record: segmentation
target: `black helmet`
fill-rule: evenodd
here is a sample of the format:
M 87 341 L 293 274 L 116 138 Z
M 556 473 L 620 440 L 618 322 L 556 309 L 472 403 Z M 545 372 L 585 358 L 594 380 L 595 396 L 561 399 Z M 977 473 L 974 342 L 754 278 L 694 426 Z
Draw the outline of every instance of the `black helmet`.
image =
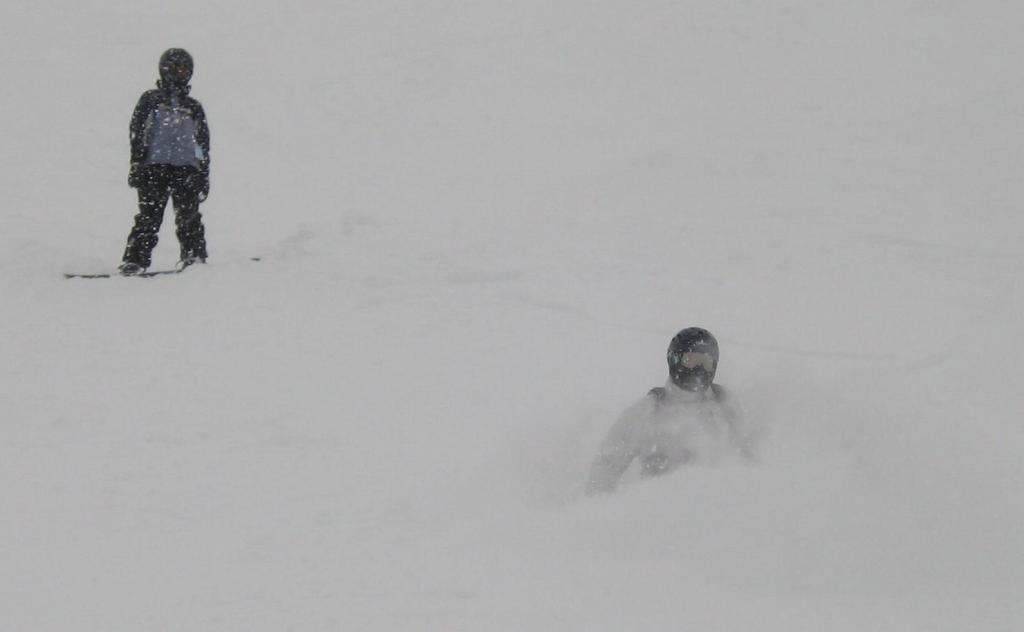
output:
M 670 379 L 682 389 L 695 392 L 703 391 L 711 385 L 715 375 L 719 358 L 719 349 L 717 341 L 713 335 L 705 329 L 697 327 L 691 327 L 682 330 L 673 338 L 667 352 Z
M 175 87 L 182 88 L 188 85 L 193 73 L 193 60 L 191 56 L 186 50 L 178 48 L 170 48 L 162 54 L 159 64 L 159 72 L 162 84 L 168 87 Z

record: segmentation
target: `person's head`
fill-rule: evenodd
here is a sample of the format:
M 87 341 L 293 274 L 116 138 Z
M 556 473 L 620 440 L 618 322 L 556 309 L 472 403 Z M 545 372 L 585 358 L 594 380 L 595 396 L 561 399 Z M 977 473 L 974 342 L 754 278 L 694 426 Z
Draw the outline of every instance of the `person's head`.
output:
M 186 50 L 178 48 L 170 48 L 161 55 L 159 66 L 159 73 L 162 85 L 169 87 L 182 88 L 187 86 L 192 76 L 194 66 L 192 57 Z
M 696 392 L 704 391 L 712 384 L 717 368 L 719 357 L 719 349 L 717 341 L 713 335 L 705 329 L 697 327 L 690 327 L 680 331 L 672 340 L 667 351 L 667 357 L 670 378 L 675 385 L 687 391 Z

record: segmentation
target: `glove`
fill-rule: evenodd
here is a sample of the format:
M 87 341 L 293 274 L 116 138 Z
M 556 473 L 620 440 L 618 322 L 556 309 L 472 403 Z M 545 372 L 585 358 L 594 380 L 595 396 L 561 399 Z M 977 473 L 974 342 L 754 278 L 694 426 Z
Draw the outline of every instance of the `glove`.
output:
M 131 163 L 128 178 L 128 183 L 131 188 L 137 188 L 143 183 L 143 169 L 141 163 Z

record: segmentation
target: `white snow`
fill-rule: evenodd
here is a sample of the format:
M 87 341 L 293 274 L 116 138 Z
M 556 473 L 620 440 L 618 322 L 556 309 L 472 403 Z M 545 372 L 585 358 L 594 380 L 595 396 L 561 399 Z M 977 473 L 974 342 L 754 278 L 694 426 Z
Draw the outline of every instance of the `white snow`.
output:
M 1013 631 L 1024 629 L 1023 373 L 1024 161 L 1023 5 L 1014 2 L 745 0 L 246 2 L 54 0 L 0 5 L 1 139 L 0 306 L 0 630 L 432 630 Z M 212 129 L 213 189 L 204 207 L 212 264 L 181 275 L 148 279 L 64 280 L 63 271 L 108 271 L 118 263 L 135 209 L 127 184 L 128 119 L 138 95 L 155 81 L 158 55 L 176 45 L 195 55 L 194 93 L 205 105 Z M 673 333 L 689 324 L 709 327 L 723 344 L 719 375 L 763 433 L 758 466 L 688 470 L 593 500 L 579 493 L 596 446 L 619 412 L 665 378 L 664 351 Z M 178 254 L 169 211 L 154 267 L 170 266 Z

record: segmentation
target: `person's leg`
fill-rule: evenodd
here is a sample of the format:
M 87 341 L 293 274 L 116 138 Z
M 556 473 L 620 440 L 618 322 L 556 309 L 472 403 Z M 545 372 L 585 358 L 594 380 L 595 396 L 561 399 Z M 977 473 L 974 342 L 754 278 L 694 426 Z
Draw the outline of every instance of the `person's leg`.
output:
M 191 182 L 186 172 L 175 184 L 172 189 L 173 202 L 175 211 L 176 233 L 180 246 L 180 260 L 186 264 L 206 261 L 207 251 L 204 226 L 199 208 L 199 192 L 191 186 Z
M 167 181 L 156 169 L 150 176 L 146 178 L 146 182 L 138 188 L 138 203 L 139 211 L 134 220 L 134 225 L 128 238 L 123 258 L 123 263 L 133 263 L 144 269 L 150 266 L 152 251 L 157 244 L 165 207 L 170 193 Z

